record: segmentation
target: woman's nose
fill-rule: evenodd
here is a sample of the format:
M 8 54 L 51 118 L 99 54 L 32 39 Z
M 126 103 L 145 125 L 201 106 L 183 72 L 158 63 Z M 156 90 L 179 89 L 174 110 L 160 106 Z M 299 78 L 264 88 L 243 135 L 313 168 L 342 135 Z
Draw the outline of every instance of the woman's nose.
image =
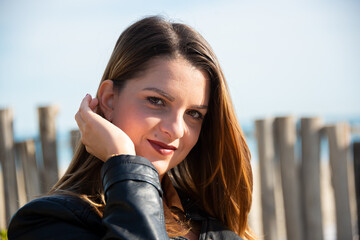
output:
M 183 114 L 178 113 L 176 114 L 175 114 L 164 116 L 164 119 L 162 119 L 160 126 L 161 131 L 163 132 L 171 138 L 172 140 L 182 138 L 184 135 L 185 129 L 185 125 L 183 117 Z

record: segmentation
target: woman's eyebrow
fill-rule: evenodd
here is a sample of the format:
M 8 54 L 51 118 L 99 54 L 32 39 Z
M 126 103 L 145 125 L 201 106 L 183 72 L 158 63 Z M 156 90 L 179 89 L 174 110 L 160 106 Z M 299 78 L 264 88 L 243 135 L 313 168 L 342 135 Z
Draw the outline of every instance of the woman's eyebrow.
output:
M 206 105 L 192 105 L 191 108 L 203 109 L 207 109 L 209 107 Z
M 172 102 L 176 99 L 164 91 L 160 89 L 152 87 L 148 87 L 150 88 L 144 88 L 143 91 L 153 91 L 161 95 L 166 98 L 170 101 Z M 206 105 L 192 105 L 191 108 L 202 109 L 206 109 L 209 107 Z
M 144 88 L 143 91 L 153 91 L 161 95 L 169 100 L 169 101 L 173 102 L 175 99 L 175 98 L 171 96 L 167 93 L 160 89 L 156 88 Z

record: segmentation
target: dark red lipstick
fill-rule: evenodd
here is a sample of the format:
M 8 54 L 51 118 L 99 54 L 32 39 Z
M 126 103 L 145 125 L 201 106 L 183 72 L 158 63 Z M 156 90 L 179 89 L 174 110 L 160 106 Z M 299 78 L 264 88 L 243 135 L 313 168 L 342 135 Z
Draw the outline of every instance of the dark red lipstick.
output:
M 148 139 L 148 140 L 151 145 L 156 151 L 162 155 L 169 155 L 173 153 L 177 148 L 171 145 L 168 145 L 164 143 L 157 141 Z

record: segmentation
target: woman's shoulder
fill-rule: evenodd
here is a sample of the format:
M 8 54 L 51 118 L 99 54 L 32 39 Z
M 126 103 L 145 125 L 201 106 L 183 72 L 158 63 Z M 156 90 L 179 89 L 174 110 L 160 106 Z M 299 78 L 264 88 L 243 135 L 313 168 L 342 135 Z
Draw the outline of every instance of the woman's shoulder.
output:
M 89 228 L 96 227 L 98 230 L 101 223 L 101 219 L 87 202 L 78 197 L 65 195 L 53 195 L 49 196 L 45 196 L 31 201 L 19 209 L 11 219 L 8 232 L 9 237 L 14 236 L 14 240 L 18 236 L 26 236 L 27 232 L 33 234 L 35 229 L 50 228 L 59 229 L 65 227 L 74 228 L 72 227 L 83 228 Z
M 83 200 L 79 197 L 67 195 L 50 195 L 35 199 L 31 201 L 19 209 L 15 215 L 22 214 L 30 212 L 34 215 L 51 215 L 59 218 L 64 217 L 68 214 L 74 215 L 81 218 L 86 218 L 89 214 L 94 213 L 93 209 L 90 204 Z M 62 214 L 56 214 L 60 212 Z

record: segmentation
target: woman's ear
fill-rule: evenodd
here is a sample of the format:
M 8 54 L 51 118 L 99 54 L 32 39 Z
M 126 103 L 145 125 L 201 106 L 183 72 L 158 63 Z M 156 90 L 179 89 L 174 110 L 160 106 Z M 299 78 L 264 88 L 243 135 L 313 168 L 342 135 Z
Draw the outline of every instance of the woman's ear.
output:
M 113 81 L 109 80 L 104 80 L 101 84 L 99 88 L 98 93 L 99 106 L 101 111 L 106 119 L 111 122 L 112 120 L 114 108 L 113 104 L 115 95 L 114 97 Z

